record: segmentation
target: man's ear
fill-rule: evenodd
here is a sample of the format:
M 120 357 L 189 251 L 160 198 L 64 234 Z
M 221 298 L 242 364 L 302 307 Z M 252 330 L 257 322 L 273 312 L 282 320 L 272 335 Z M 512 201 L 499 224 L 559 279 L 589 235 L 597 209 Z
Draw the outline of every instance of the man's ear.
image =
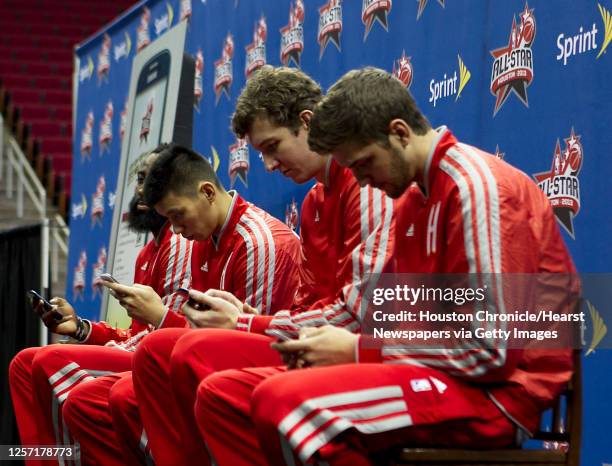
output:
M 213 183 L 206 181 L 202 181 L 204 182 L 200 182 L 198 192 L 202 194 L 207 200 L 211 204 L 215 201 L 216 197 L 216 189 Z
M 312 117 L 312 113 L 313 114 L 311 110 L 304 110 L 299 114 L 300 120 L 302 125 L 305 130 L 309 130 L 310 121 Z
M 389 138 L 396 138 L 401 144 L 403 148 L 411 141 L 413 133 L 411 129 L 407 123 L 403 119 L 397 118 L 389 123 Z

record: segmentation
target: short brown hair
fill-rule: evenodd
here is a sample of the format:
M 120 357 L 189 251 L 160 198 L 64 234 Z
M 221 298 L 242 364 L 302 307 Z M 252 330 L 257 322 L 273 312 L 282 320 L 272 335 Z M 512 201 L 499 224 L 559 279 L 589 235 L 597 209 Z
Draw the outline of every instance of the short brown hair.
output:
M 267 65 L 259 69 L 247 82 L 238 98 L 235 111 L 232 117 L 232 129 L 237 136 L 241 138 L 245 137 L 257 117 L 265 117 L 278 126 L 287 127 L 296 132 L 301 124 L 299 115 L 304 110 L 312 110 L 322 97 L 321 87 L 312 79 L 304 73 L 296 69 L 285 67 L 274 67 Z
M 389 123 L 394 119 L 399 118 L 405 121 L 416 134 L 423 135 L 432 127 L 417 107 L 413 97 L 400 80 L 388 72 L 376 68 L 368 67 L 363 69 L 350 71 L 333 84 L 328 93 L 316 106 L 311 120 L 308 141 L 310 149 L 321 154 L 328 154 L 341 145 L 348 143 L 364 146 L 376 142 L 388 145 Z

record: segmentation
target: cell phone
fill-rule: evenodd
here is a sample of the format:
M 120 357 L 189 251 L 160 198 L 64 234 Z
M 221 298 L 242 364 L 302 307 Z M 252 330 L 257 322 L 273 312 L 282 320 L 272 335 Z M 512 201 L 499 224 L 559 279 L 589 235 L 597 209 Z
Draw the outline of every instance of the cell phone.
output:
M 29 290 L 27 293 L 27 297 L 33 310 L 36 311 L 38 306 L 41 301 L 45 312 L 53 311 L 53 316 L 56 321 L 63 319 L 63 314 L 54 308 L 54 306 L 45 299 L 38 293 L 34 290 Z
M 99 276 L 101 280 L 113 283 L 120 283 L 109 273 L 103 273 Z
M 40 302 L 42 302 L 45 311 L 50 311 L 54 306 L 50 303 L 34 290 L 28 290 L 27 295 L 28 299 L 33 309 L 37 308 Z
M 181 287 L 178 291 L 182 292 L 186 294 L 188 299 L 187 304 L 191 307 L 197 310 L 206 310 L 211 309 L 206 305 L 204 305 L 199 303 L 193 299 L 191 297 L 189 294 L 189 290 Z

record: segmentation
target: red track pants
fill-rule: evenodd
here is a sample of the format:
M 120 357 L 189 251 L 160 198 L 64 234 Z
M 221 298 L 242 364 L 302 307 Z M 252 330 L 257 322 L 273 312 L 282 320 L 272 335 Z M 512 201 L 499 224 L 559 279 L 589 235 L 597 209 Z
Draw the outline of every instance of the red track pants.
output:
M 203 329 L 199 330 L 181 329 L 163 329 L 150 334 L 139 346 L 134 359 L 134 385 L 144 426 L 152 453 L 157 466 L 191 464 L 195 457 L 201 462 L 208 458 L 208 451 L 200 435 L 193 412 L 197 388 L 202 380 L 215 372 L 228 369 L 282 364 L 278 353 L 270 348 L 271 339 L 265 336 L 229 330 Z
M 302 462 L 321 461 L 334 465 L 361 465 L 372 464 L 376 455 L 398 446 L 409 444 L 424 446 L 452 446 L 497 448 L 513 445 L 516 431 L 514 426 L 491 401 L 484 390 L 432 369 L 406 365 L 352 364 L 330 367 L 287 371 L 283 368 L 256 368 L 223 371 L 212 375 L 199 385 L 195 410 L 196 418 L 207 445 L 218 464 L 232 466 L 262 464 L 282 465 Z
M 45 347 L 24 349 L 11 362 L 9 374 L 12 398 L 20 434 L 23 444 L 58 445 L 72 444 L 71 435 L 63 420 L 62 407 L 69 394 L 81 384 L 97 377 L 131 369 L 132 354 L 116 348 L 98 346 L 55 344 Z M 87 451 L 82 449 L 81 454 L 82 464 L 87 464 Z

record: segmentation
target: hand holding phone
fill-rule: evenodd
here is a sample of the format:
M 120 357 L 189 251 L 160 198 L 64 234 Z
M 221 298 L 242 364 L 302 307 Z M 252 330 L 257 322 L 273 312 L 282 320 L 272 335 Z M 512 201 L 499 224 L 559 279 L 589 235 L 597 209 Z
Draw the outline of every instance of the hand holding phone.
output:
M 104 273 L 100 274 L 100 279 L 103 281 L 111 283 L 120 284 L 118 280 L 113 277 L 110 273 Z M 117 299 L 120 299 L 119 296 L 115 290 L 109 288 L 109 294 L 110 294 Z
M 27 297 L 33 310 L 38 314 L 41 318 L 48 313 L 52 313 L 50 314 L 54 321 L 59 322 L 64 317 L 62 313 L 48 301 L 39 294 L 34 290 L 29 290 L 27 293 Z

